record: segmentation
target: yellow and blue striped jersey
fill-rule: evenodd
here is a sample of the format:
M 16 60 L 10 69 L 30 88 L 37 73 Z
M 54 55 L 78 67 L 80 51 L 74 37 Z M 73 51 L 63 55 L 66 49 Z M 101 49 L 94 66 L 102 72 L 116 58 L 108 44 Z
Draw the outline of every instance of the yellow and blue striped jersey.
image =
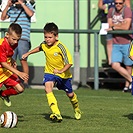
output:
M 40 49 L 40 50 L 44 51 L 44 52 L 46 59 L 45 69 L 44 72 L 50 74 L 54 74 L 53 71 L 55 68 L 59 70 L 60 70 L 67 64 L 73 64 L 72 59 L 72 57 L 69 51 L 65 45 L 61 42 L 58 40 L 55 45 L 51 46 L 48 46 L 45 42 L 45 40 L 42 44 L 41 42 Z M 58 76 L 65 79 L 73 77 L 72 76 L 72 75 L 70 71 L 71 70 L 68 70 L 60 74 L 55 74 Z

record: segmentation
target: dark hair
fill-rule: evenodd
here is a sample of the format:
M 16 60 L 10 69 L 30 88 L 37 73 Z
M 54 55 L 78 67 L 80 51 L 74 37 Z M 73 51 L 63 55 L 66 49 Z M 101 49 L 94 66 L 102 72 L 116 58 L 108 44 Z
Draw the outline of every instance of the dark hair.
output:
M 44 33 L 48 33 L 49 32 L 54 34 L 55 36 L 58 35 L 58 28 L 56 24 L 52 22 L 53 23 L 46 23 L 46 26 L 45 24 L 43 31 L 44 29 Z
M 17 35 L 21 35 L 22 33 L 22 29 L 20 25 L 16 23 L 11 23 L 8 29 L 8 33 L 11 34 L 13 33 L 11 32 L 15 32 Z

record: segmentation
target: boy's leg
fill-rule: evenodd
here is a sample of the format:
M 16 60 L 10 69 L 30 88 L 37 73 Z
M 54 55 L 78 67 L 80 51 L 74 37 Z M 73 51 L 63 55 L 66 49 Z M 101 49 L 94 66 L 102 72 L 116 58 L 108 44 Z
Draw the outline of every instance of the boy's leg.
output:
M 72 87 L 71 80 L 73 79 L 71 78 L 67 79 L 62 79 L 62 82 L 61 80 L 60 85 L 58 81 L 57 88 L 60 90 L 64 90 L 69 98 L 71 102 L 74 109 L 75 115 L 75 117 L 78 121 L 81 117 L 81 113 L 82 114 L 79 108 L 79 103 L 77 97 L 77 95 L 73 92 Z
M 49 106 L 51 108 L 52 112 L 52 113 L 59 114 L 60 114 L 60 112 L 58 108 L 57 101 L 53 93 L 54 92 L 49 92 L 51 93 L 46 94 Z
M 46 94 L 49 106 L 51 108 L 52 112 L 51 116 L 50 114 L 50 119 L 55 120 L 59 121 L 58 122 L 62 121 L 62 117 L 61 117 L 59 109 L 57 103 L 57 101 L 53 93 L 54 92 L 49 92 L 51 93 Z
M 20 81 L 16 75 L 14 75 L 10 76 L 5 82 L 4 80 L 4 84 L 7 89 L 6 90 L 2 90 L 0 91 L 0 95 L 3 100 L 5 104 L 5 105 L 10 106 L 11 106 L 11 102 L 9 98 L 9 96 L 14 95 L 16 95 L 22 92 L 23 92 L 24 88 L 21 86 Z
M 73 96 L 68 98 L 70 99 L 70 100 L 74 109 L 75 113 L 75 117 L 77 120 L 81 119 L 81 114 L 82 114 L 79 108 L 79 103 L 77 97 L 77 96 L 73 91 Z
M 56 78 L 55 75 L 49 74 L 45 74 L 44 76 L 44 80 L 43 83 L 44 81 L 46 95 L 48 102 L 48 104 L 52 112 L 51 116 L 50 114 L 50 119 L 53 120 L 57 120 L 55 121 L 61 122 L 62 120 L 62 115 L 61 117 L 60 112 L 58 106 L 57 101 L 52 91 L 53 89 L 54 83 Z
M 9 107 L 11 106 L 11 102 L 9 98 L 9 96 L 6 96 L 4 95 L 2 90 L 0 90 L 0 97 L 4 102 L 5 105 Z

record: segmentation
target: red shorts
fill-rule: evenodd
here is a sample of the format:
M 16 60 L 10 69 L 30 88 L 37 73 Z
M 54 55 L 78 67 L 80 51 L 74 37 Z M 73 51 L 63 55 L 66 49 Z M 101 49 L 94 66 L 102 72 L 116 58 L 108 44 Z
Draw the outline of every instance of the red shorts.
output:
M 12 75 L 7 79 L 1 83 L 0 84 L 0 89 L 3 85 L 7 88 L 14 87 L 15 86 L 21 82 L 17 75 L 14 74 Z

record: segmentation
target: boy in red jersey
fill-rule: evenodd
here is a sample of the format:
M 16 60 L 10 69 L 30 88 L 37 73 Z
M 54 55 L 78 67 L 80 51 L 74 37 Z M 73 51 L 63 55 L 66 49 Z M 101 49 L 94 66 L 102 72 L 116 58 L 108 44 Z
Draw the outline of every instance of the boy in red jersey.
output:
M 62 42 L 58 40 L 58 28 L 56 24 L 52 23 L 47 23 L 44 28 L 44 35 L 45 41 L 42 42 L 41 45 L 28 52 L 22 56 L 22 58 L 26 58 L 27 57 L 31 54 L 43 51 L 46 57 L 46 61 L 43 84 L 45 85 L 45 89 L 46 95 L 48 102 L 48 104 L 52 112 L 51 116 L 50 114 L 50 119 L 53 120 L 57 120 L 55 121 L 60 122 L 62 121 L 62 117 L 60 111 L 58 107 L 57 101 L 54 95 L 53 91 L 54 83 L 59 90 L 64 90 L 69 98 L 74 110 L 75 116 L 75 117 L 78 121 L 81 117 L 81 112 L 79 108 L 79 103 L 77 97 L 77 95 L 73 92 L 71 83 L 72 77 L 72 75 L 70 71 L 70 68 L 72 65 L 73 64 L 71 55 L 69 51 L 66 47 Z
M 7 32 L 4 38 L 0 39 L 0 89 L 3 85 L 8 89 L 2 90 L 0 92 L 0 96 L 3 100 L 6 106 L 11 106 L 11 102 L 9 98 L 9 96 L 14 95 L 16 95 L 23 92 L 24 90 L 24 88 L 21 82 L 20 81 L 19 76 L 22 80 L 30 78 L 29 77 L 29 75 L 25 73 L 21 72 L 16 69 L 16 63 L 13 59 L 12 57 L 14 52 L 14 49 L 18 46 L 18 42 L 20 38 L 22 33 L 22 29 L 19 24 L 13 23 L 12 22 L 9 27 Z

